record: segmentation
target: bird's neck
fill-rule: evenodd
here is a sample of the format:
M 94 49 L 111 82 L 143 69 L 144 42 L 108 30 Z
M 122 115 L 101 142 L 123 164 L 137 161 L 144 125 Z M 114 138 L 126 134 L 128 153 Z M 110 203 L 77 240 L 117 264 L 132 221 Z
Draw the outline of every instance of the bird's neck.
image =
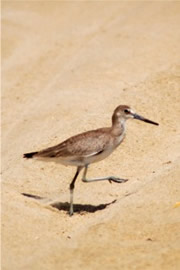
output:
M 116 119 L 116 120 L 112 122 L 112 129 L 111 127 L 113 135 L 117 136 L 121 136 L 125 131 L 125 119 L 123 118 L 120 118 Z

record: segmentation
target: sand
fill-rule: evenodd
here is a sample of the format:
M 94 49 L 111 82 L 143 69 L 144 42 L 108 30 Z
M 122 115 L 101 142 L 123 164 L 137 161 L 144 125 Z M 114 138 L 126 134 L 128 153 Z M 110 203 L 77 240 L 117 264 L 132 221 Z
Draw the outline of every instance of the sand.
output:
M 179 136 L 180 120 L 180 26 L 180 2 L 140 2 L 101 1 L 97 2 L 57 1 L 4 1 L 2 7 L 2 165 L 2 269 L 6 270 L 99 269 L 134 269 L 171 270 L 180 269 L 180 207 L 174 207 L 180 201 Z M 69 185 L 76 168 L 22 159 L 23 153 L 39 150 L 56 144 L 73 135 L 87 130 L 110 125 L 112 112 L 119 104 L 128 104 L 140 114 L 160 123 L 158 127 L 138 121 L 128 121 L 126 138 L 121 146 L 107 159 L 90 167 L 89 176 L 94 177 L 108 175 L 116 175 L 130 180 L 125 184 L 117 184 L 108 182 L 85 184 L 78 179 L 75 191 L 75 213 L 73 217 L 68 217 Z M 32 197 L 23 196 L 22 193 L 29 193 Z

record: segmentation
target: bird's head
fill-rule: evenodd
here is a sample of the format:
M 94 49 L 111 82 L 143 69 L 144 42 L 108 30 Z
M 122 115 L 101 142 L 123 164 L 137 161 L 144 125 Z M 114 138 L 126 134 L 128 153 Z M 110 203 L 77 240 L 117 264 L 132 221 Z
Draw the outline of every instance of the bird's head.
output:
M 123 124 L 127 119 L 135 119 L 139 120 L 155 125 L 159 125 L 159 124 L 144 117 L 134 112 L 129 106 L 125 105 L 119 105 L 114 111 L 112 118 L 112 123 L 114 124 L 119 123 Z

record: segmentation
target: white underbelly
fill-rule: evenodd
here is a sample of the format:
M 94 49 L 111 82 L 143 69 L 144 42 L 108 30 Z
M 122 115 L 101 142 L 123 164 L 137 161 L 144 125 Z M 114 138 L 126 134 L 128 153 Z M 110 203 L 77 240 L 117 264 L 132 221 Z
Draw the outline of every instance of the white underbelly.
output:
M 86 158 L 86 163 L 89 163 L 87 164 L 98 162 L 104 159 L 110 155 L 114 150 L 115 149 L 107 149 L 106 151 L 105 149 L 102 153 Z

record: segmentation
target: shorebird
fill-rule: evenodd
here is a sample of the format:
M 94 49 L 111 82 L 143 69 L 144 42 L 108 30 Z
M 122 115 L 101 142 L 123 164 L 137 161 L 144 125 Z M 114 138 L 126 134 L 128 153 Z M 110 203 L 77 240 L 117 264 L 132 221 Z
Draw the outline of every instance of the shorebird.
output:
M 110 182 L 123 183 L 129 180 L 113 176 L 109 176 L 101 178 L 87 179 L 86 176 L 89 165 L 102 160 L 109 156 L 122 142 L 125 136 L 125 126 L 126 120 L 131 119 L 136 119 L 155 125 L 159 125 L 159 124 L 135 113 L 129 106 L 125 105 L 119 105 L 114 111 L 112 118 L 112 126 L 89 131 L 76 135 L 68 139 L 57 145 L 45 149 L 40 151 L 28 153 L 24 154 L 24 158 L 32 158 L 41 160 L 46 161 L 52 161 L 66 165 L 76 166 L 77 168 L 76 172 L 69 186 L 70 190 L 70 207 L 69 212 L 70 216 L 73 215 L 73 194 L 76 180 L 81 170 L 84 169 L 82 180 L 84 182 L 91 182 L 108 180 Z

